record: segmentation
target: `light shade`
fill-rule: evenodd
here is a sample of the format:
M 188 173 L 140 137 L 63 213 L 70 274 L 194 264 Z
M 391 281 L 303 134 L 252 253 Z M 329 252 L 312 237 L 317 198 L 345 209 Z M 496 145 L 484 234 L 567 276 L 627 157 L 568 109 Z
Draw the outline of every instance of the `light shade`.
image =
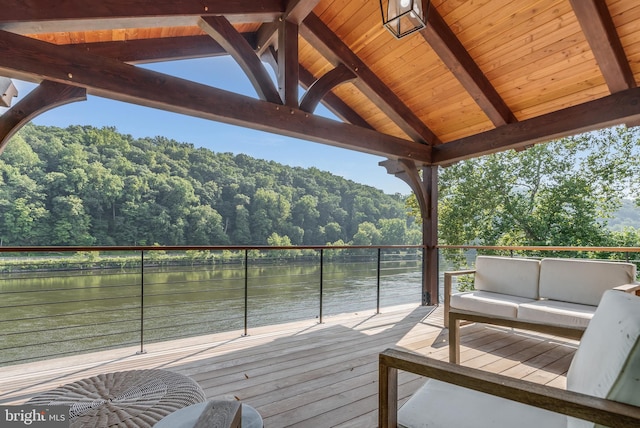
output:
M 426 27 L 429 4 L 429 0 L 380 0 L 380 6 L 382 15 L 383 25 L 398 39 Z

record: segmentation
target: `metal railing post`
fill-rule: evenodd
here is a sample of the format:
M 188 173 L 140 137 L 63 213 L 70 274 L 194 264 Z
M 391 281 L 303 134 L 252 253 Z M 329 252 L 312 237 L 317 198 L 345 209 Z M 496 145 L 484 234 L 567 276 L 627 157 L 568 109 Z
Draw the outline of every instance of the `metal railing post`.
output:
M 244 289 L 244 332 L 243 336 L 248 336 L 248 249 L 245 249 L 245 253 L 244 266 L 245 264 L 244 273 L 245 280 Z
M 140 284 L 140 350 L 135 354 L 145 354 L 146 352 L 144 349 L 144 250 L 141 250 L 141 267 L 140 274 L 141 272 L 140 279 L 141 277 Z
M 323 322 L 323 266 L 323 249 L 320 249 L 320 280 L 319 301 L 319 323 L 322 324 Z
M 376 314 L 380 314 L 380 295 L 381 273 L 381 248 L 378 248 L 377 251 L 377 295 Z

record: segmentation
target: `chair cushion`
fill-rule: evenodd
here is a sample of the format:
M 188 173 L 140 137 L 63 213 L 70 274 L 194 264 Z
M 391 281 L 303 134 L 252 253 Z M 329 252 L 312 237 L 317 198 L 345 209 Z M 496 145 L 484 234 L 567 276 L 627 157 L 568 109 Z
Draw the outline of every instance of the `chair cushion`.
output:
M 450 304 L 451 308 L 483 313 L 489 315 L 509 317 L 515 318 L 517 314 L 518 305 L 525 303 L 536 302 L 534 300 L 527 298 L 510 295 L 484 291 L 472 291 L 470 292 L 457 293 L 451 296 Z
M 587 305 L 597 306 L 605 291 L 614 287 L 634 282 L 636 273 L 635 265 L 628 263 L 607 262 L 581 259 L 565 259 L 545 258 L 540 261 L 540 272 L 539 297 L 543 298 Z
M 567 389 L 597 397 L 610 399 L 640 407 L 640 326 L 640 297 L 618 291 L 606 291 L 599 305 L 581 340 L 567 375 Z M 593 427 L 594 424 L 570 418 L 568 427 Z
M 398 426 L 408 428 L 426 427 L 453 428 L 505 428 L 509 427 L 526 428 L 565 428 L 567 421 L 566 416 L 505 399 L 431 379 L 430 379 L 398 410 Z
M 548 324 L 555 324 L 569 326 L 577 326 L 586 327 L 593 316 L 597 306 L 584 305 L 552 300 L 541 300 L 533 302 L 520 304 L 517 311 L 517 319 L 540 322 Z
M 539 295 L 538 289 L 539 271 L 539 260 L 524 259 L 504 257 L 478 256 L 476 259 L 476 272 L 474 276 L 474 288 L 478 290 L 511 295 L 532 299 L 537 299 Z

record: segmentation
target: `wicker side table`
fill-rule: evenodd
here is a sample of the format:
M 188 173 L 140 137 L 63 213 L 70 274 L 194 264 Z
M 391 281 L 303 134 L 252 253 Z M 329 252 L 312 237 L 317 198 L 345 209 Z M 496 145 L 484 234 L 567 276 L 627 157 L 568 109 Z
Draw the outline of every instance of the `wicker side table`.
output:
M 127 371 L 103 374 L 70 383 L 31 398 L 26 404 L 41 405 L 68 405 L 71 428 L 108 427 L 149 428 L 169 414 L 179 409 L 204 401 L 206 397 L 200 386 L 192 378 L 166 370 L 154 369 Z

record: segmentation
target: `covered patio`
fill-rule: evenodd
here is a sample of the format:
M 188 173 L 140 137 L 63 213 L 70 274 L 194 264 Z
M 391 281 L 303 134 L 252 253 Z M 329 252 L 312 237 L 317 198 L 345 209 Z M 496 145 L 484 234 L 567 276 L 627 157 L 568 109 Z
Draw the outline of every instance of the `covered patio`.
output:
M 0 154 L 17 131 L 38 114 L 61 105 L 97 96 L 298 138 L 386 157 L 379 165 L 408 184 L 417 197 L 422 216 L 424 249 L 422 305 L 385 310 L 382 315 L 363 314 L 338 317 L 323 323 L 296 323 L 277 330 L 267 327 L 241 338 L 236 332 L 163 344 L 144 355 L 133 356 L 134 349 L 128 349 L 3 368 L 0 383 L 0 404 L 19 404 L 38 392 L 98 373 L 139 368 L 167 368 L 193 377 L 210 397 L 230 394 L 260 410 L 267 427 L 300 426 L 376 426 L 377 420 L 377 354 L 390 346 L 445 360 L 448 354 L 438 293 L 438 169 L 466 159 L 506 150 L 523 150 L 552 139 L 621 124 L 634 126 L 640 123 L 640 4 L 633 0 L 545 0 L 525 2 L 436 0 L 428 3 L 425 27 L 398 40 L 383 27 L 378 1 L 298 0 L 181 1 L 107 0 L 99 2 L 32 0 L 6 0 L 0 15 L 0 82 L 2 105 L 9 107 L 0 118 Z M 577 343 L 498 327 L 475 325 L 464 328 L 461 364 L 561 387 Z M 255 98 L 140 68 L 136 64 L 229 54 L 238 62 L 256 90 Z M 406 399 L 424 380 L 405 374 L 400 379 L 400 399 Z M 13 103 L 16 94 L 11 79 L 36 82 L 37 88 Z M 313 113 L 320 102 L 342 120 L 338 122 Z

